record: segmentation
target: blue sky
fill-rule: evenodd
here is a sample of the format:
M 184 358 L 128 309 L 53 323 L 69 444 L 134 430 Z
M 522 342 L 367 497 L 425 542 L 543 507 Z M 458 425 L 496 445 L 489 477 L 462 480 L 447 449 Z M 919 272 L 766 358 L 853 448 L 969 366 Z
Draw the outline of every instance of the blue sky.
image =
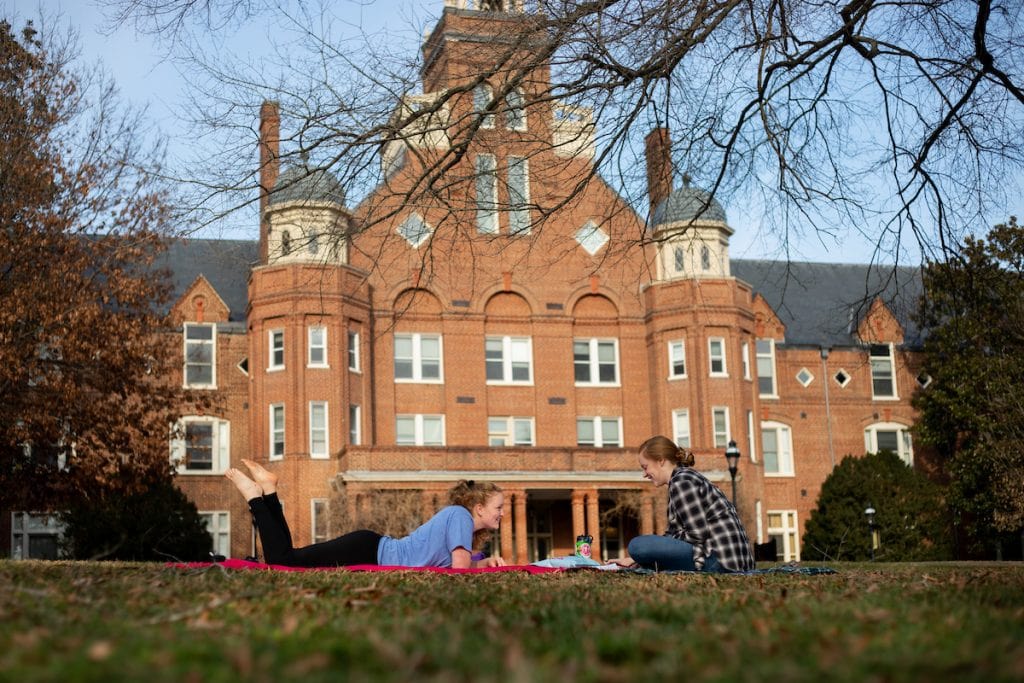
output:
M 150 36 L 138 36 L 130 25 L 110 35 L 104 34 L 105 22 L 101 10 L 90 0 L 0 0 L 7 18 L 22 19 L 39 15 L 40 7 L 47 16 L 59 11 L 64 22 L 79 30 L 84 59 L 88 61 L 101 60 L 117 82 L 124 97 L 136 105 L 148 107 L 149 115 L 159 130 L 171 137 L 171 147 L 188 144 L 189 131 L 184 128 L 176 112 L 183 104 L 188 80 L 165 58 L 157 41 Z M 416 36 L 432 25 L 443 4 L 443 0 L 335 0 L 332 7 L 344 16 L 353 31 L 375 33 L 385 30 L 396 32 L 396 40 L 409 43 L 410 56 L 417 49 Z M 810 234 L 796 237 L 789 256 L 797 260 L 851 263 L 872 261 L 874 244 L 852 231 L 842 231 L 833 237 Z M 758 231 L 758 217 L 744 214 L 741 207 L 725 206 L 734 233 L 730 246 L 733 258 L 778 258 L 781 252 L 778 237 Z M 256 54 L 261 34 L 271 28 L 258 24 L 233 36 L 228 46 L 235 52 Z M 913 265 L 920 256 L 915 244 L 903 239 L 904 254 L 899 261 Z M 254 239 L 257 228 L 253 220 L 251 235 L 235 227 L 230 234 L 218 233 L 209 235 Z M 994 216 L 991 222 L 1003 221 L 1010 213 L 1021 214 L 1021 206 L 1015 211 L 1007 210 L 1004 215 Z M 893 258 L 882 256 L 881 262 L 891 262 Z

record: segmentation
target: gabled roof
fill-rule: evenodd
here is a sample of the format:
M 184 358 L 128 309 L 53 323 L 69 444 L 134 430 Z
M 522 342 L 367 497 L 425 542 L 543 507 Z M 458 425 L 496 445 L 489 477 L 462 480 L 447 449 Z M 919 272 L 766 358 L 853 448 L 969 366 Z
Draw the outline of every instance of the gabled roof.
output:
M 250 270 L 259 258 L 257 241 L 208 239 L 186 239 L 173 242 L 165 253 L 161 254 L 155 264 L 155 268 L 165 268 L 170 271 L 173 288 L 172 304 L 182 296 L 200 275 L 204 276 L 230 310 L 229 321 L 244 322 L 246 318 L 248 281 Z
M 840 264 L 734 259 L 730 263 L 732 275 L 750 284 L 767 302 L 786 326 L 785 343 L 829 347 L 858 345 L 856 331 L 861 318 L 867 314 L 873 301 L 878 298 L 886 305 L 904 329 L 906 346 L 919 347 L 922 341 L 920 331 L 913 319 L 921 292 L 921 277 L 919 268 L 882 265 Z

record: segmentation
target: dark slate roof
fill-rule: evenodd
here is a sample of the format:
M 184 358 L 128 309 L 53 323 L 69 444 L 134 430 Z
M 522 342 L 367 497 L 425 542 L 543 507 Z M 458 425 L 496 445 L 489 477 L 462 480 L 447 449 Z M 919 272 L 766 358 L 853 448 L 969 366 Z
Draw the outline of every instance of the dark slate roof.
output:
M 304 166 L 292 166 L 281 173 L 277 180 L 274 190 L 269 197 L 269 203 L 274 204 L 297 201 L 330 202 L 343 206 L 345 201 L 345 192 L 339 180 L 325 169 L 310 169 Z
M 875 298 L 881 298 L 904 328 L 905 345 L 918 348 L 922 341 L 920 331 L 912 319 L 921 291 L 921 276 L 918 268 L 883 265 L 837 264 L 738 259 L 730 261 L 732 275 L 750 284 L 756 293 L 760 293 L 786 326 L 786 343 L 829 347 L 854 345 L 858 343 L 854 336 L 858 324 L 868 311 Z
M 251 268 L 258 260 L 258 242 L 246 240 L 186 239 L 173 243 L 157 260 L 156 267 L 170 269 L 173 286 L 173 301 L 177 300 L 194 282 L 200 274 L 205 277 L 230 309 L 230 322 L 244 322 L 246 317 L 248 279 Z
M 672 191 L 667 198 L 661 201 L 655 208 L 651 215 L 651 226 L 684 221 L 689 221 L 695 219 L 726 222 L 726 215 L 722 205 L 703 190 L 687 184 Z
M 834 347 L 858 344 L 853 334 L 875 298 L 880 297 L 904 327 L 906 345 L 920 346 L 920 333 L 912 318 L 921 290 L 920 271 L 916 268 L 902 267 L 736 259 L 731 261 L 731 274 L 746 282 L 767 301 L 786 327 L 786 344 Z M 175 300 L 201 275 L 205 276 L 230 309 L 230 321 L 244 323 L 247 304 L 247 286 L 249 271 L 258 259 L 258 242 L 243 240 L 191 239 L 174 243 L 156 265 L 171 269 Z

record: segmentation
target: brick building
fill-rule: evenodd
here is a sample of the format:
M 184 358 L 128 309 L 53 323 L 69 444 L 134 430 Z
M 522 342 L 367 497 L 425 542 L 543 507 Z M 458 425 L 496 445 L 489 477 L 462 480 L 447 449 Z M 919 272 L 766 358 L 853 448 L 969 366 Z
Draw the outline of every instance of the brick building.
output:
M 506 490 L 506 515 L 494 545 L 507 560 L 518 563 L 571 553 L 578 533 L 595 536 L 595 555 L 617 556 L 632 535 L 664 530 L 665 495 L 640 477 L 634 448 L 651 434 L 665 434 L 695 452 L 697 469 L 732 494 L 724 451 L 732 440 L 742 453 L 735 482 L 737 506 L 753 542 L 775 539 L 779 559 L 800 559 L 799 538 L 825 477 L 840 458 L 889 447 L 912 464 L 910 396 L 921 382 L 912 353 L 918 341 L 908 319 L 920 283 L 911 269 L 729 259 L 730 228 L 723 207 L 687 180 L 674 184 L 665 129 L 647 136 L 648 206 L 639 214 L 596 175 L 590 112 L 537 98 L 550 81 L 544 68 L 509 83 L 500 75 L 477 84 L 478 76 L 525 17 L 514 5 L 505 12 L 476 10 L 451 0 L 423 45 L 422 94 L 407 95 L 397 110 L 427 112 L 417 125 L 382 147 L 385 181 L 354 208 L 346 205 L 344 187 L 328 173 L 297 165 L 279 168 L 280 123 L 275 103 L 264 104 L 260 124 L 261 218 L 256 241 L 194 240 L 175 245 L 166 256 L 180 294 L 172 312 L 181 337 L 183 383 L 219 394 L 216 415 L 183 415 L 186 439 L 170 445 L 182 487 L 207 517 L 219 551 L 239 558 L 255 551 L 249 513 L 222 471 L 248 456 L 279 472 L 280 494 L 298 545 L 345 531 L 331 526 L 342 504 L 352 519 L 385 490 L 404 491 L 429 515 L 457 479 L 493 480 Z M 469 123 L 480 130 L 449 169 L 433 201 L 408 202 L 425 165 L 449 153 Z M 589 175 L 592 181 L 571 198 L 567 190 Z

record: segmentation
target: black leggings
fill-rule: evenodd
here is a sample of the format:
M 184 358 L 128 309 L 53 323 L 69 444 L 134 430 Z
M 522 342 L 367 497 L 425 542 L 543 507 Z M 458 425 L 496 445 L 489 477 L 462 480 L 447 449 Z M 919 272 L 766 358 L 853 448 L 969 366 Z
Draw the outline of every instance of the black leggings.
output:
M 249 500 L 249 507 L 261 539 L 266 563 L 297 567 L 318 567 L 377 564 L 377 550 L 382 534 L 368 530 L 354 531 L 332 540 L 299 548 L 293 547 L 291 534 L 284 516 L 280 500 L 275 493 Z

